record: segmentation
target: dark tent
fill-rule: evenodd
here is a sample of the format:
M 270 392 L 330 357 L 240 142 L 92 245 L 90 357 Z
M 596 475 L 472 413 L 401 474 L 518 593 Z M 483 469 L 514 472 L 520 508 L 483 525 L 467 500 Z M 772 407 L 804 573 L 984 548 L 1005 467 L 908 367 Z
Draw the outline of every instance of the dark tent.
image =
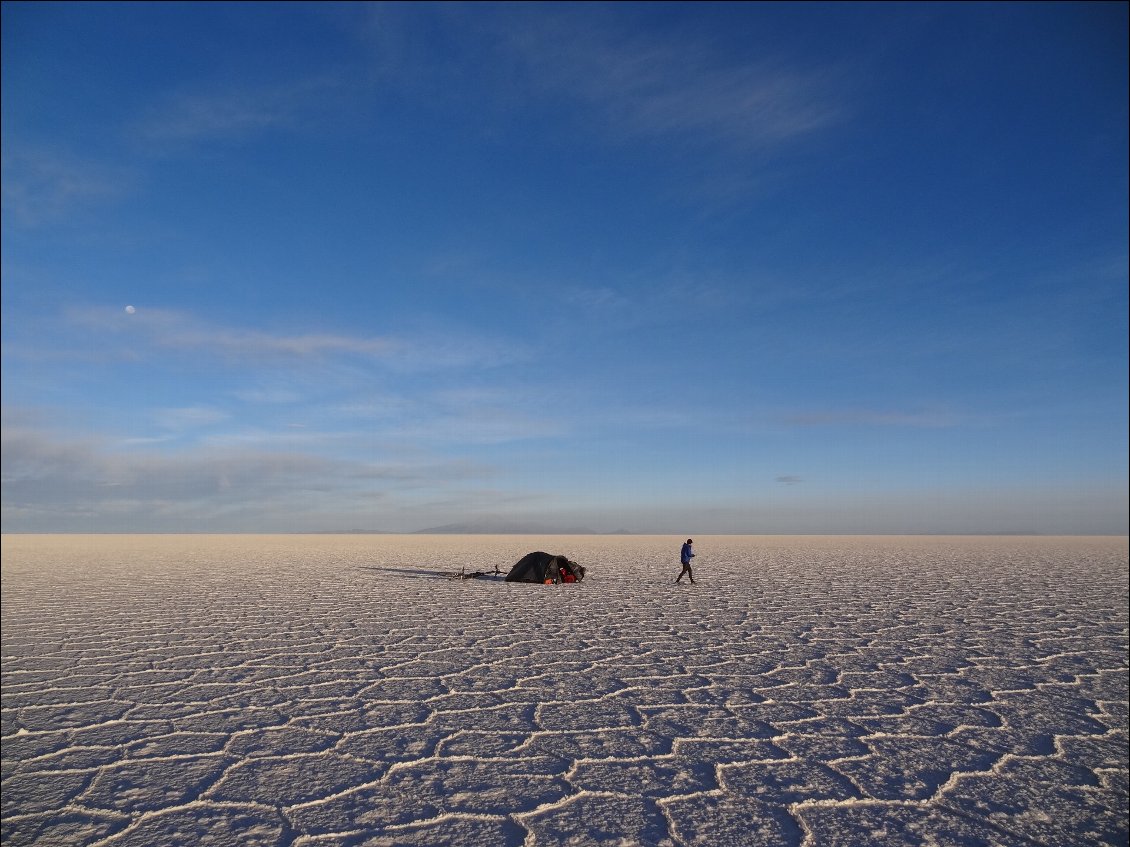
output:
M 584 578 L 585 570 L 582 566 L 569 560 L 564 556 L 557 556 L 542 552 L 534 552 L 527 555 L 515 564 L 504 580 L 508 582 L 523 582 L 543 584 L 548 583 L 579 582 Z

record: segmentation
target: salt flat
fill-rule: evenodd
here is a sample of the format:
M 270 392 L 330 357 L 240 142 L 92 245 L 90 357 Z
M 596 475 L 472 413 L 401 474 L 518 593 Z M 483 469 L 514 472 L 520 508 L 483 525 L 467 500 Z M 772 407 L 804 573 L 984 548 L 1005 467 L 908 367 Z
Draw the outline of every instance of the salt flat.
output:
M 358 536 L 4 536 L 2 563 L 2 808 L 4 845 L 590 845 L 1126 845 L 1128 832 L 1127 542 L 1125 538 L 696 537 L 696 586 L 675 585 L 680 537 Z M 590 569 L 577 587 L 446 579 L 455 570 L 505 570 L 526 552 L 564 553 Z

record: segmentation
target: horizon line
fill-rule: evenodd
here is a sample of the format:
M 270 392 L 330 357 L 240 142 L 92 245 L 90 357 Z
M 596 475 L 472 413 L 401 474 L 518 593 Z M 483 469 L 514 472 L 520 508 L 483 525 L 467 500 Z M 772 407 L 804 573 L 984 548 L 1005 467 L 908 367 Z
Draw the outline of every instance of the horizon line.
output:
M 546 531 L 450 531 L 340 530 L 280 531 L 236 530 L 211 531 L 203 530 L 169 530 L 131 531 L 109 530 L 59 530 L 17 531 L 0 531 L 0 536 L 32 535 L 214 535 L 304 536 L 317 535 L 461 536 L 535 536 L 539 535 L 613 537 L 636 536 L 641 537 L 676 536 L 681 537 L 687 533 L 615 531 L 610 532 Z M 734 536 L 753 537 L 1021 537 L 1044 538 L 1070 537 L 1085 538 L 1130 538 L 1130 534 L 1123 532 L 1093 533 L 1014 531 L 982 532 L 938 531 L 873 532 L 728 532 L 691 533 L 703 537 L 730 537 Z

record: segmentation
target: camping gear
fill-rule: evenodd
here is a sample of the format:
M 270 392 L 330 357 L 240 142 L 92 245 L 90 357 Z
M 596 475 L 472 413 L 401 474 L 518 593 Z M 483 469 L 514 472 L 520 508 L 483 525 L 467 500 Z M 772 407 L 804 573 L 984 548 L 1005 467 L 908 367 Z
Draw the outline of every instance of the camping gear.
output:
M 449 577 L 450 579 L 457 580 L 475 579 L 492 577 L 497 576 L 502 574 L 496 563 L 494 572 L 477 571 L 470 573 L 465 572 L 465 565 L 461 566 L 460 570 Z
M 585 574 L 585 568 L 561 555 L 554 555 L 539 551 L 528 554 L 516 563 L 505 578 L 506 582 L 524 582 L 542 584 L 556 584 L 564 582 L 581 582 Z

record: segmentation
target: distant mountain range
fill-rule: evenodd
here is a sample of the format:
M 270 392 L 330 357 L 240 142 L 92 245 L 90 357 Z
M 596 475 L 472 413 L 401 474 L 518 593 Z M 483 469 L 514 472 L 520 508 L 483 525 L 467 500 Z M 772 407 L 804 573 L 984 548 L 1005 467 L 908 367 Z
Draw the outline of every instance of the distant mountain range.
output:
M 376 534 L 481 534 L 504 535 L 634 535 L 638 533 L 623 528 L 606 532 L 599 532 L 590 528 L 533 524 L 526 525 L 512 524 L 466 523 L 458 523 L 426 528 L 406 533 L 401 533 L 394 531 L 362 529 L 357 528 L 341 530 L 323 530 L 315 531 L 311 534 L 334 534 L 353 535 Z
M 529 535 L 534 534 L 557 535 L 590 535 L 603 534 L 586 527 L 555 526 L 544 524 L 530 524 L 456 523 L 422 529 L 412 534 L 494 534 L 505 535 L 510 534 Z

